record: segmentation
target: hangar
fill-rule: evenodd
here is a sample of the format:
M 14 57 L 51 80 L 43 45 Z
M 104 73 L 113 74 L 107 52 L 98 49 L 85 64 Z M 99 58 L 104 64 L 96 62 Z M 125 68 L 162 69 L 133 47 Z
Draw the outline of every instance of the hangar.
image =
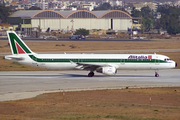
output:
M 44 10 L 22 10 L 14 13 L 8 17 L 8 22 L 16 28 L 16 27 L 20 26 L 22 30 L 22 28 L 28 28 L 30 29 L 39 27 L 42 31 L 46 31 L 48 27 L 52 30 L 73 30 L 81 28 L 84 28 L 89 30 L 96 29 L 103 29 L 105 30 L 112 29 L 116 31 L 127 31 L 128 28 L 131 28 L 132 24 L 132 17 L 127 13 L 123 11 L 117 10 L 94 11 L 81 10 L 73 11 L 64 11 Z

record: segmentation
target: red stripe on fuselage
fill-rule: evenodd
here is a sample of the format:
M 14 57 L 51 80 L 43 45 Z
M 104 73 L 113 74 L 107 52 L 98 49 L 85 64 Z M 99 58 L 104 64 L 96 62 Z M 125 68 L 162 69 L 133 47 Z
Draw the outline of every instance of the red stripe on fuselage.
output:
M 18 54 L 25 54 L 24 50 L 16 43 L 16 47 L 18 52 Z

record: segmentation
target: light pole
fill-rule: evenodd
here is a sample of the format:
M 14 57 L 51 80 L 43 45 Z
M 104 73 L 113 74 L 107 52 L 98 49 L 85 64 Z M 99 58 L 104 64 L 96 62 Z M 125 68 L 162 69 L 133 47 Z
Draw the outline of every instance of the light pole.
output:
M 73 19 L 69 22 L 72 22 L 72 28 L 71 29 L 73 34 L 73 23 L 74 23 Z
M 131 23 L 131 40 L 132 38 L 132 20 L 130 21 Z

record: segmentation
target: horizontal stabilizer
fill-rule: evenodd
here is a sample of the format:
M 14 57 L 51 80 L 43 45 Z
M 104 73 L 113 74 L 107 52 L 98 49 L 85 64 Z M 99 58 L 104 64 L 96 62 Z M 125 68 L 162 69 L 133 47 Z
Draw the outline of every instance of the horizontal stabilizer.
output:
M 25 59 L 23 57 L 15 56 L 5 56 L 5 59 L 12 60 L 20 61 Z

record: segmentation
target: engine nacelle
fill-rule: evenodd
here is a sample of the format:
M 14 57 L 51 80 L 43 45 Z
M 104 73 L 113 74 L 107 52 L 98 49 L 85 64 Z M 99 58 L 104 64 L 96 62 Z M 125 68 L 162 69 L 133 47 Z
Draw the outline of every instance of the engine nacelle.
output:
M 117 69 L 114 67 L 103 67 L 95 71 L 101 73 L 102 73 L 106 75 L 115 75 L 117 73 Z

